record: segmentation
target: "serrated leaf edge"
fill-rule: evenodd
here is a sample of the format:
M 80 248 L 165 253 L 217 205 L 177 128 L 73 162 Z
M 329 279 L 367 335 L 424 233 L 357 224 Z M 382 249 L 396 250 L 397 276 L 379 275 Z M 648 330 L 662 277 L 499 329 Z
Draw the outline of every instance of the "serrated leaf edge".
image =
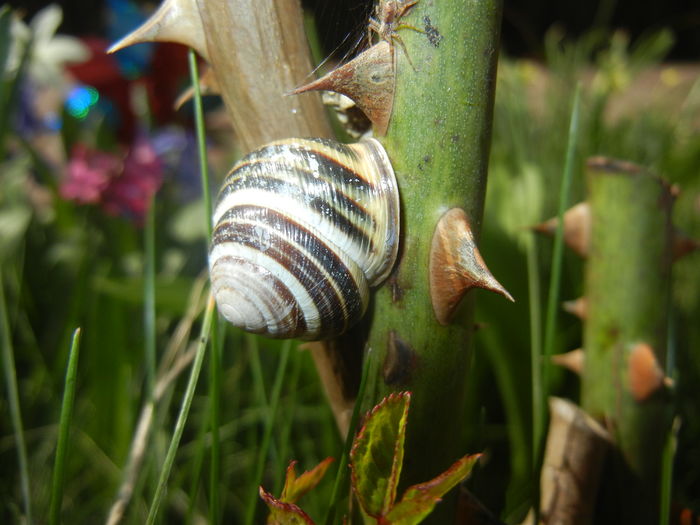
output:
M 259 488 L 259 495 L 271 511 L 271 514 L 277 511 L 293 514 L 301 518 L 308 525 L 315 525 L 309 516 L 298 506 L 294 504 L 281 501 L 275 498 L 270 493 L 266 492 L 261 485 Z M 276 520 L 274 523 L 279 523 Z
M 363 424 L 354 439 L 350 454 L 351 484 L 362 509 L 367 515 L 377 519 L 388 511 L 391 507 L 395 498 L 396 488 L 400 474 L 401 466 L 400 464 L 397 472 L 395 467 L 396 449 L 400 441 L 402 448 L 405 437 L 407 418 L 411 397 L 411 392 L 407 391 L 393 392 L 386 396 L 365 415 Z M 367 422 L 388 404 L 404 400 L 406 401 L 403 413 L 400 419 L 400 426 L 397 436 L 401 436 L 395 445 L 394 456 L 390 478 L 396 478 L 390 481 L 390 486 L 393 482 L 393 495 L 388 505 L 385 498 L 382 511 L 378 514 L 367 511 L 368 504 L 357 489 L 357 472 L 354 466 L 353 458 L 358 445 L 364 436 L 367 428 Z

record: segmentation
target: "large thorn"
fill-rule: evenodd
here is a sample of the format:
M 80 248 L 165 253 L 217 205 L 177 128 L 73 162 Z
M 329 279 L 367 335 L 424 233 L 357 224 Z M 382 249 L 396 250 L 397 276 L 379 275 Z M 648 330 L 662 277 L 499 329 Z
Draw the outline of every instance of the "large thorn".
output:
M 431 300 L 437 320 L 444 325 L 448 324 L 464 294 L 471 288 L 478 287 L 493 291 L 512 301 L 512 297 L 493 276 L 488 269 L 476 245 L 465 211 L 459 208 L 453 208 L 444 214 L 439 221 L 433 236 L 429 264 L 429 277 Z
M 141 26 L 127 35 L 109 48 L 108 53 L 113 53 L 121 49 L 138 43 L 159 41 L 180 43 L 191 47 L 207 60 L 208 56 L 204 30 L 196 0 L 165 0 L 152 16 Z
M 588 254 L 590 242 L 591 220 L 590 207 L 588 203 L 584 201 L 574 206 L 565 212 L 563 217 L 564 223 L 564 242 L 580 256 L 586 257 Z M 535 231 L 552 236 L 556 233 L 559 218 L 555 217 L 533 227 Z
M 351 61 L 339 67 L 317 80 L 292 91 L 291 94 L 299 94 L 310 91 L 322 90 L 340 93 L 352 99 L 374 124 L 376 133 L 383 136 L 386 132 L 392 112 L 395 84 L 395 72 L 394 59 L 390 44 L 385 41 L 381 41 L 359 55 Z
M 563 367 L 580 376 L 583 372 L 585 364 L 585 353 L 583 349 L 579 348 L 562 354 L 552 355 L 551 360 L 553 364 Z

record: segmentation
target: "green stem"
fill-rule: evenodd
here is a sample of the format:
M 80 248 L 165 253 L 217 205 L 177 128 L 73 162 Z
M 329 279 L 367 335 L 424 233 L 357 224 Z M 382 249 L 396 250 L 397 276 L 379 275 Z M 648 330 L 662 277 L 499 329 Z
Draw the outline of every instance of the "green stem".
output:
M 20 484 L 27 525 L 33 523 L 31 511 L 31 502 L 29 486 L 29 477 L 26 444 L 23 429 L 13 348 L 4 289 L 4 282 L 3 273 L 0 267 L 0 325 L 2 341 L 2 359 L 10 411 L 19 467 Z
M 60 418 L 58 439 L 53 472 L 49 521 L 50 525 L 58 525 L 60 521 L 60 513 L 62 501 L 65 469 L 65 461 L 75 396 L 75 389 L 80 343 L 80 327 L 74 331 L 67 367 L 63 400 Z
M 585 278 L 587 310 L 583 341 L 586 357 L 581 386 L 581 406 L 592 416 L 605 423 L 611 431 L 616 447 L 611 456 L 611 474 L 605 481 L 610 484 L 599 493 L 608 497 L 601 501 L 607 522 L 657 525 L 659 521 L 663 450 L 671 420 L 670 396 L 664 390 L 663 383 L 652 380 L 666 362 L 670 296 L 673 229 L 671 219 L 673 196 L 668 184 L 638 166 L 616 160 L 598 158 L 589 160 L 587 178 L 591 221 L 590 246 Z
M 448 209 L 459 207 L 466 211 L 474 236 L 478 240 L 482 216 L 489 156 L 502 4 L 501 0 L 454 0 L 448 3 L 420 0 L 400 22 L 426 30 L 422 32 L 400 30 L 402 45 L 394 45 L 397 77 L 392 116 L 384 143 L 397 176 L 402 203 L 401 254 L 389 284 L 376 292 L 369 343 L 379 372 L 376 385 L 367 385 L 370 390 L 376 389 L 376 402 L 391 391 L 410 390 L 413 394 L 407 436 L 405 457 L 410 458 L 402 473 L 401 485 L 424 482 L 448 467 L 466 452 L 466 433 L 461 430 L 466 404 L 467 387 L 473 339 L 473 298 L 482 292 L 468 292 L 453 321 L 447 326 L 438 325 L 431 300 L 427 267 L 435 225 Z M 453 501 L 442 503 L 428 519 L 434 524 L 452 521 Z M 389 370 L 384 363 L 398 365 Z

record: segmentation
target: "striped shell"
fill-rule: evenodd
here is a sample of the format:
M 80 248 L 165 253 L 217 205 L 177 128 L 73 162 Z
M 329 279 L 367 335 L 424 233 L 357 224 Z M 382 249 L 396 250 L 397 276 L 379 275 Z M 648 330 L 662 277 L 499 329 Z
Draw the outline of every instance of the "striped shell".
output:
M 209 259 L 212 288 L 221 314 L 233 324 L 245 330 L 277 338 L 325 339 L 341 334 L 358 321 L 366 310 L 369 299 L 369 287 L 379 284 L 390 272 L 397 256 L 399 233 L 399 201 L 397 185 L 389 159 L 379 142 L 372 139 L 349 145 L 321 139 L 290 139 L 271 143 L 248 155 L 235 165 L 224 181 L 214 213 L 214 230 Z

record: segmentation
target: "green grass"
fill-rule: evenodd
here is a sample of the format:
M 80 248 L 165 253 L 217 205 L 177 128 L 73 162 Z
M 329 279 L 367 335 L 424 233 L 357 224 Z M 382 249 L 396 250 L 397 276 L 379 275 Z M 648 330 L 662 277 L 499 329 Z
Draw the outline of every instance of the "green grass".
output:
M 308 353 L 292 345 L 246 335 L 216 320 L 203 279 L 207 248 L 206 239 L 183 240 L 171 228 L 185 213 L 167 180 L 143 229 L 129 221 L 60 200 L 54 175 L 27 143 L 19 146 L 6 135 L 14 155 L 3 160 L 0 226 L 17 225 L 2 238 L 0 314 L 5 397 L 0 403 L 0 458 L 4 467 L 0 488 L 2 521 L 34 520 L 71 523 L 103 522 L 113 506 L 126 523 L 250 523 L 262 521 L 263 507 L 257 499 L 257 485 L 280 488 L 286 466 L 294 458 L 305 471 L 329 455 L 339 460 L 336 481 L 330 476 L 300 502 L 318 523 L 338 523 L 344 498 L 344 442 L 337 429 Z M 562 42 L 549 35 L 546 83 L 531 64 L 503 58 L 499 73 L 490 172 L 481 250 L 493 273 L 515 297 L 518 303 L 505 309 L 499 299 L 477 292 L 479 325 L 468 411 L 463 418 L 474 450 L 486 450 L 491 459 L 473 477 L 469 486 L 486 505 L 513 524 L 533 505 L 546 414 L 541 407 L 547 393 L 577 397 L 578 385 L 574 375 L 548 368 L 547 356 L 580 346 L 581 323 L 557 312 L 559 301 L 580 296 L 583 262 L 550 240 L 533 237 L 526 227 L 557 214 L 562 202 L 575 203 L 586 193 L 580 170 L 585 157 L 604 153 L 647 165 L 683 188 L 675 207 L 675 221 L 692 236 L 700 238 L 700 220 L 695 209 L 700 189 L 699 82 L 677 109 L 667 109 L 663 99 L 641 99 L 642 109 L 612 120 L 607 113 L 618 104 L 622 87 L 614 82 L 622 71 L 627 86 L 634 85 L 643 69 L 659 61 L 663 38 L 625 46 L 613 37 Z M 700 508 L 700 414 L 696 401 L 700 395 L 700 349 L 698 255 L 692 255 L 675 265 L 674 314 L 677 411 L 683 424 L 669 440 L 662 497 Z M 211 210 L 201 101 L 195 96 L 203 191 L 201 209 Z M 24 189 L 31 179 L 50 194 L 50 209 L 37 208 Z M 570 139 L 573 88 L 582 80 L 577 140 Z M 80 363 L 70 344 L 76 325 L 81 327 Z M 92 130 L 77 130 L 64 136 L 67 151 L 75 137 Z M 14 86 L 3 82 L 0 99 L 6 101 Z M 210 211 L 205 211 L 201 232 L 210 231 Z M 74 388 L 73 417 L 65 407 Z M 2 17 L 0 13 L 0 63 L 2 59 Z M 206 358 L 209 373 L 199 374 Z M 195 78 L 196 62 L 189 60 Z
M 75 396 L 75 389 L 80 343 L 80 328 L 74 331 L 66 373 L 64 392 L 59 425 L 59 429 L 53 473 L 50 511 L 49 516 L 49 524 L 56 525 L 60 523 L 61 504 L 63 500 L 63 490 L 65 478 L 65 466 L 70 428 Z

